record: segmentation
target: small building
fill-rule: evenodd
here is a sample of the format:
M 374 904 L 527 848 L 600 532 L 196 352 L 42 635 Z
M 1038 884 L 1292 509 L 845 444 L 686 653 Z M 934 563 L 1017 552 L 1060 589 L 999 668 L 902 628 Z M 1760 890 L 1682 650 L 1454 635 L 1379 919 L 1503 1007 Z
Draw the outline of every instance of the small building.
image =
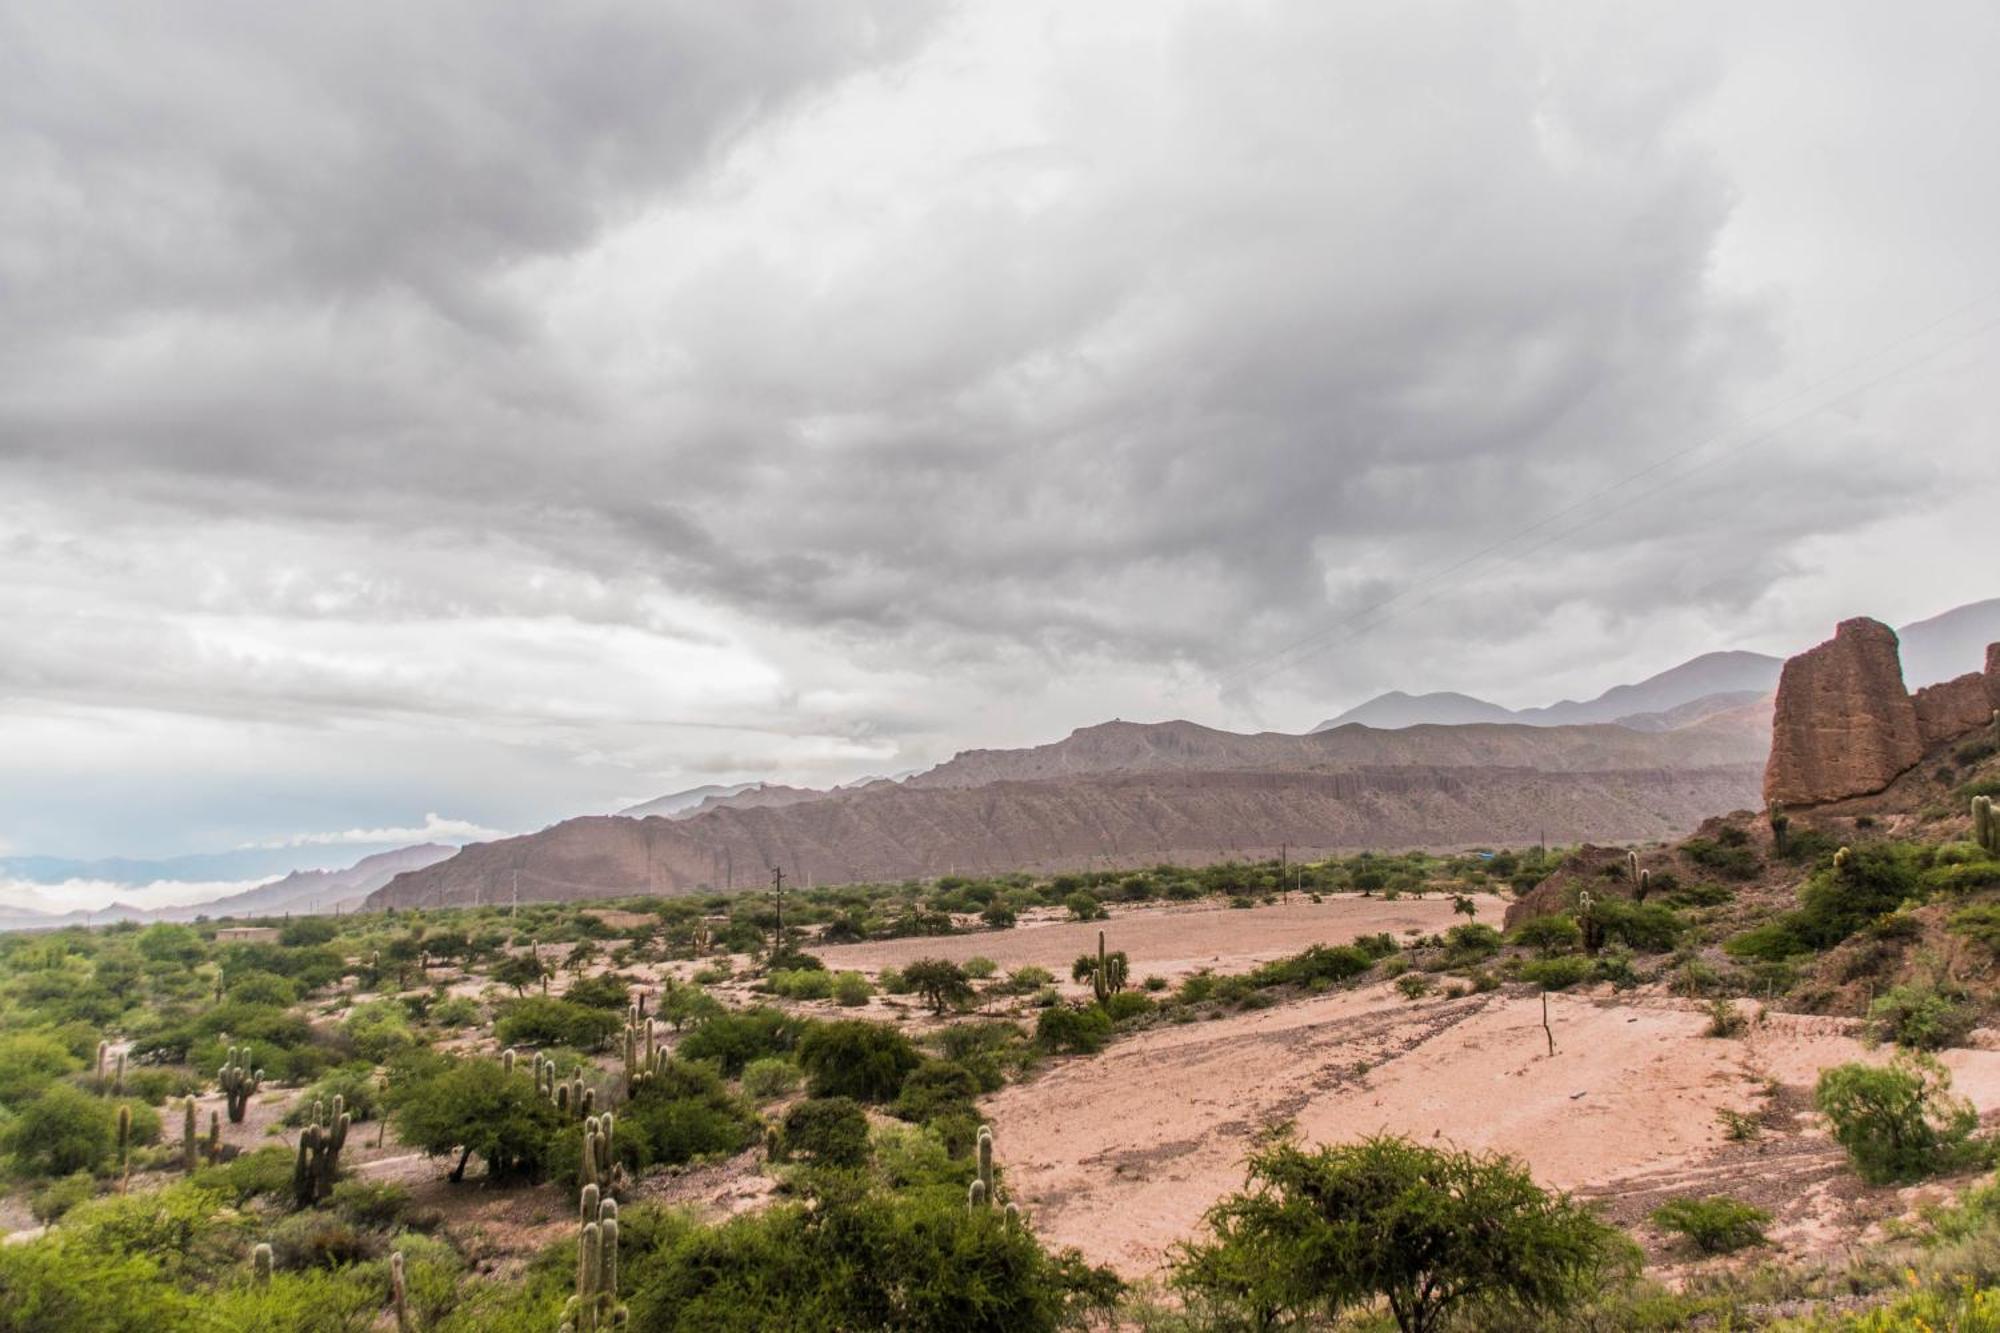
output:
M 280 941 L 281 931 L 274 927 L 226 927 L 217 930 L 214 941 L 218 944 L 275 944 Z

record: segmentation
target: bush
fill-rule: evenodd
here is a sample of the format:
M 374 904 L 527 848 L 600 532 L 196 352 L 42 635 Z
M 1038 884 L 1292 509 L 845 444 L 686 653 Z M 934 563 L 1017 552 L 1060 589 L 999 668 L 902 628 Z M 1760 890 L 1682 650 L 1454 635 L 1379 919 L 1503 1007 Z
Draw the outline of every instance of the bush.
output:
M 1035 1043 L 1043 1050 L 1056 1053 L 1089 1054 L 1099 1051 L 1111 1034 L 1113 1024 L 1108 1015 L 1096 1007 L 1081 1008 L 1059 1004 L 1043 1011 L 1037 1020 Z
M 759 1102 L 771 1100 L 788 1094 L 798 1086 L 801 1076 L 797 1065 L 790 1060 L 778 1057 L 764 1057 L 752 1061 L 743 1068 L 741 1079 L 742 1086 L 746 1095 Z
M 1285 1140 L 1259 1151 L 1249 1160 L 1250 1190 L 1217 1203 L 1205 1217 L 1211 1238 L 1182 1247 L 1171 1280 L 1180 1290 L 1244 1317 L 1246 1327 L 1293 1327 L 1383 1300 L 1404 1333 L 1433 1330 L 1471 1315 L 1465 1327 L 1488 1327 L 1503 1317 L 1519 1318 L 1525 1326 L 1548 1327 L 1607 1284 L 1607 1278 L 1636 1266 L 1630 1242 L 1567 1196 L 1547 1194 L 1511 1159 L 1444 1151 L 1385 1136 L 1308 1152 Z
M 344 1108 L 356 1123 L 373 1118 L 379 1108 L 380 1095 L 372 1070 L 350 1066 L 332 1072 L 308 1088 L 288 1111 L 283 1120 L 287 1126 L 302 1126 L 311 1119 L 314 1102 L 322 1101 L 330 1107 L 335 1096 L 342 1097 Z
M 784 1118 L 781 1141 L 785 1158 L 802 1158 L 814 1166 L 845 1168 L 864 1166 L 868 1160 L 868 1121 L 858 1103 L 848 1097 L 811 1098 L 794 1105 Z
M 1413 1001 L 1421 998 L 1431 991 L 1431 982 L 1427 977 L 1419 973 L 1409 973 L 1399 978 L 1395 984 L 1397 989 L 1405 998 Z
M 1516 945 L 1534 949 L 1545 957 L 1568 952 L 1577 948 L 1581 940 L 1581 931 L 1574 919 L 1565 915 L 1547 915 L 1526 920 L 1514 930 L 1512 938 Z
M 1620 943 L 1638 952 L 1647 953 L 1668 952 L 1675 948 L 1686 929 L 1686 922 L 1677 912 L 1663 903 L 1655 902 L 1639 903 L 1617 898 L 1608 898 L 1593 904 L 1593 918 L 1606 941 Z
M 356 1225 L 364 1228 L 387 1229 L 395 1226 L 409 1209 L 412 1196 L 407 1188 L 393 1181 L 350 1178 L 338 1182 L 330 1194 L 330 1204 L 336 1212 Z
M 774 993 L 792 1000 L 816 1000 L 830 998 L 834 988 L 834 976 L 823 969 L 773 971 L 768 975 L 767 986 Z
M 622 1014 L 630 1004 L 630 984 L 623 978 L 611 972 L 577 978 L 564 991 L 563 998 L 571 1003 Z
M 107 1165 L 115 1149 L 117 1113 L 112 1101 L 92 1096 L 68 1084 L 51 1084 L 21 1111 L 6 1131 L 6 1147 L 23 1173 L 44 1176 L 65 1176 L 78 1172 L 96 1173 Z
M 1077 921 L 1092 921 L 1108 919 L 1108 914 L 1096 897 L 1087 892 L 1079 891 L 1066 896 L 1063 904 L 1070 914 L 1071 918 Z
M 1140 992 L 1127 990 L 1117 992 L 1108 997 L 1102 1007 L 1108 1018 L 1115 1024 L 1120 1024 L 1152 1012 L 1156 1006 L 1148 996 Z
M 493 1178 L 539 1175 L 546 1165 L 552 1131 L 565 1124 L 564 1116 L 536 1088 L 531 1074 L 523 1065 L 510 1072 L 494 1060 L 445 1058 L 391 1084 L 391 1110 L 398 1134 L 405 1143 L 432 1156 L 458 1151 L 460 1155 L 449 1177 L 454 1181 L 462 1179 L 469 1158 L 477 1153 Z
M 1006 991 L 1013 994 L 1032 994 L 1054 983 L 1054 975 L 1049 969 L 1034 965 L 1024 965 L 1011 971 L 1004 985 Z
M 1870 1184 L 1911 1183 L 1988 1157 L 1985 1145 L 1974 1138 L 1979 1119 L 1972 1105 L 1950 1095 L 1950 1074 L 1930 1056 L 1904 1051 L 1887 1068 L 1853 1063 L 1822 1070 L 1815 1088 L 1815 1102 L 1859 1174 Z
M 494 1030 L 495 1039 L 503 1046 L 567 1046 L 588 1051 L 605 1049 L 624 1028 L 620 1014 L 551 997 L 531 996 L 502 1003 Z
M 659 1073 L 647 1079 L 620 1111 L 614 1143 L 625 1163 L 636 1172 L 655 1165 L 677 1165 L 701 1158 L 730 1155 L 749 1147 L 756 1137 L 757 1120 L 749 1107 L 732 1093 L 710 1066 L 671 1058 Z M 562 1127 L 551 1149 L 559 1166 L 559 1181 L 571 1185 L 581 1158 L 581 1136 L 574 1123 Z
M 1261 965 L 1248 976 L 1249 985 L 1260 988 L 1288 984 L 1309 986 L 1315 983 L 1328 984 L 1352 979 L 1366 973 L 1376 960 L 1360 949 L 1352 946 L 1313 945 L 1297 954 Z
M 1768 1243 L 1764 1228 L 1773 1218 L 1769 1211 L 1726 1196 L 1705 1198 L 1684 1197 L 1671 1200 L 1653 1211 L 1650 1219 L 1663 1230 L 1684 1237 L 1703 1255 L 1723 1254 Z
M 82 1067 L 83 1063 L 65 1043 L 52 1034 L 38 1031 L 23 1031 L 0 1036 L 0 1106 L 14 1108 L 28 1102 L 57 1080 Z
M 894 1112 L 899 1118 L 923 1124 L 942 1115 L 970 1110 L 982 1089 L 979 1081 L 970 1069 L 955 1061 L 932 1060 L 924 1063 L 907 1078 L 894 1106 Z
M 1755 878 L 1761 869 L 1761 862 L 1754 850 L 1742 841 L 1722 839 L 1691 838 L 1681 845 L 1681 854 L 1690 862 L 1730 879 L 1741 881 Z
M 983 980 L 994 976 L 998 968 L 992 959 L 976 955 L 965 960 L 960 968 L 965 976 L 974 980 Z
M 907 1076 L 922 1063 L 922 1057 L 907 1037 L 889 1026 L 858 1020 L 846 1020 L 816 1025 L 798 1043 L 798 1060 L 807 1075 L 812 1097 L 848 1096 L 859 1101 L 885 1102 L 896 1098 Z
M 1732 1038 L 1740 1036 L 1747 1029 L 1747 1020 L 1732 1001 L 1722 998 L 1717 998 L 1710 1001 L 1705 1008 L 1709 1018 L 1707 1035 L 1714 1038 Z
M 1929 982 L 1910 982 L 1893 988 L 1872 1002 L 1867 1013 L 1882 1038 L 1913 1049 L 1936 1050 L 1961 1044 L 1973 1029 L 1977 1016 L 1959 993 L 1947 993 Z
M 1376 960 L 1398 953 L 1400 947 L 1395 937 L 1387 932 L 1358 936 L 1351 945 L 1370 958 Z
M 975 995 L 967 975 L 957 964 L 945 959 L 927 958 L 913 961 L 903 969 L 904 982 L 913 990 L 937 1013 L 969 1004 Z
M 94 1197 L 96 1190 L 95 1178 L 87 1171 L 79 1171 L 54 1181 L 45 1188 L 34 1195 L 30 1202 L 30 1214 L 43 1225 L 54 1223 L 76 1206 Z
M 759 1007 L 740 1011 L 715 1013 L 681 1039 L 675 1053 L 682 1059 L 712 1062 L 726 1076 L 738 1076 L 751 1060 L 790 1053 L 799 1043 L 800 1035 L 811 1026 L 807 1021 L 793 1018 L 779 1010 Z
M 1962 935 L 1994 954 L 2000 957 L 2000 904 L 1986 903 L 1964 908 L 1954 913 L 1947 924 L 1951 932 Z
M 1453 926 L 1446 934 L 1447 963 L 1451 966 L 1462 966 L 1483 961 L 1498 953 L 1503 941 L 1500 932 L 1487 924 L 1473 922 Z
M 1521 980 L 1542 986 L 1546 990 L 1563 990 L 1590 979 L 1594 970 L 1590 961 L 1584 957 L 1573 955 L 1528 960 L 1520 966 L 1518 974 Z
M 844 971 L 833 975 L 832 997 L 837 1004 L 844 1007 L 857 1007 L 865 1005 L 874 993 L 874 989 L 862 973 L 855 971 Z

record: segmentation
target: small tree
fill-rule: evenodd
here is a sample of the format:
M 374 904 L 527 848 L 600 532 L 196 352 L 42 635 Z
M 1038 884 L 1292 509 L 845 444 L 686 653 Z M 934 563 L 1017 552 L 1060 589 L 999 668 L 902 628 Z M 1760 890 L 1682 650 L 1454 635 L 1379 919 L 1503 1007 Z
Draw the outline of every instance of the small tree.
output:
M 1173 1282 L 1189 1293 L 1243 1308 L 1256 1327 L 1340 1313 L 1383 1298 L 1402 1333 L 1427 1333 L 1474 1306 L 1547 1321 L 1588 1297 L 1611 1271 L 1632 1266 L 1631 1243 L 1566 1196 L 1542 1191 L 1522 1166 L 1508 1158 L 1434 1149 L 1384 1135 L 1311 1153 L 1285 1140 L 1257 1152 L 1249 1161 L 1250 1190 L 1218 1203 L 1206 1217 L 1213 1238 L 1179 1248 Z
M 960 1007 L 971 1002 L 975 992 L 967 975 L 959 965 L 944 959 L 919 959 L 909 964 L 902 972 L 907 985 L 922 997 L 935 1013 L 943 1014 L 948 1008 Z
M 1454 914 L 1465 916 L 1469 921 L 1477 919 L 1477 903 L 1471 896 L 1464 894 L 1453 894 L 1452 901 Z
M 462 1181 L 469 1158 L 477 1153 L 493 1178 L 536 1175 L 542 1170 L 553 1132 L 565 1124 L 565 1117 L 536 1088 L 533 1076 L 524 1065 L 508 1071 L 500 1062 L 467 1058 L 432 1067 L 402 1087 L 392 1087 L 393 1117 L 401 1140 L 433 1157 L 457 1150 L 460 1155 L 448 1179 Z
M 498 984 L 510 986 L 515 990 L 517 997 L 524 994 L 526 988 L 539 982 L 544 977 L 544 968 L 538 956 L 531 951 L 518 954 L 510 954 L 497 964 L 492 973 L 492 979 Z
M 1683 1236 L 1702 1254 L 1721 1254 L 1767 1243 L 1764 1227 L 1773 1219 L 1769 1211 L 1726 1196 L 1705 1198 L 1684 1197 L 1671 1200 L 1655 1209 L 1651 1215 L 1652 1221 L 1663 1230 Z
M 1871 1184 L 1908 1183 L 1990 1156 L 1986 1145 L 1974 1138 L 1979 1116 L 1970 1103 L 1950 1095 L 1951 1080 L 1948 1071 L 1932 1057 L 1904 1050 L 1885 1068 L 1855 1062 L 1823 1070 L 1816 1085 L 1815 1100 L 1859 1175 Z

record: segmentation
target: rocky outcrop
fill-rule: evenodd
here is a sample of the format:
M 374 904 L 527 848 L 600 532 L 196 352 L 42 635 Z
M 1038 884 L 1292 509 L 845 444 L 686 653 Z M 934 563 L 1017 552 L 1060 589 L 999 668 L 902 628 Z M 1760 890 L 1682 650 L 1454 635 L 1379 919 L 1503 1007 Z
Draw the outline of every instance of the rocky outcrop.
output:
M 1765 801 L 1806 806 L 1879 792 L 1918 762 L 1927 748 L 1992 724 L 1995 709 L 2000 709 L 2000 643 L 1987 646 L 1984 672 L 1971 672 L 1910 694 L 1904 685 L 1897 635 L 1885 625 L 1865 617 L 1841 622 L 1834 638 L 1787 661 L 1781 675 L 1764 784 Z
M 1894 630 L 1865 616 L 1840 623 L 1834 638 L 1788 660 L 1781 674 L 1764 785 L 1764 799 L 1792 805 L 1807 805 L 1880 791 L 1921 757 L 1923 746 L 1916 709 L 1904 685 Z
M 1988 676 L 1980 672 L 1971 672 L 1951 680 L 1920 689 L 1912 697 L 1922 741 L 1926 746 L 1962 735 L 1989 723 L 1995 706 L 1990 696 Z

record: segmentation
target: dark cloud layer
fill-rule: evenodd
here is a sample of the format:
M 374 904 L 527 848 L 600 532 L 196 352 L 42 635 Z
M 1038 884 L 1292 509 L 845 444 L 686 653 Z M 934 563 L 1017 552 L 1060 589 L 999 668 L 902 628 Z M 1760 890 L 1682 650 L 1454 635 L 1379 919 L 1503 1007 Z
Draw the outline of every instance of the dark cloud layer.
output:
M 37 724 L 9 774 L 23 784 L 61 741 L 49 709 L 166 717 L 247 783 L 316 735 L 345 754 L 415 755 L 453 729 L 537 759 L 479 811 L 450 806 L 463 754 L 398 794 L 493 824 L 725 775 L 835 779 L 1125 712 L 1296 726 L 1377 688 L 1461 688 L 1509 696 L 1642 660 L 1634 635 L 1672 636 L 1652 667 L 1736 639 L 1791 635 L 1838 600 L 1825 542 L 1952 496 L 1952 466 L 1991 408 L 1904 399 L 1937 447 L 1896 453 L 1866 403 L 1756 441 L 1807 376 L 1776 265 L 1789 177 L 1758 191 L 1768 32 L 1673 6 L 1611 22 L 1585 5 L 960 7 L 770 0 L 723 6 L 0 6 L 0 549 L 15 570 L 0 607 L 24 631 L 0 646 L 0 703 Z M 410 819 L 344 796 L 334 824 Z M 1810 86 L 1785 109 L 1810 133 Z M 1636 483 L 1641 468 L 1717 441 Z M 1975 77 L 1963 51 L 1940 76 Z

